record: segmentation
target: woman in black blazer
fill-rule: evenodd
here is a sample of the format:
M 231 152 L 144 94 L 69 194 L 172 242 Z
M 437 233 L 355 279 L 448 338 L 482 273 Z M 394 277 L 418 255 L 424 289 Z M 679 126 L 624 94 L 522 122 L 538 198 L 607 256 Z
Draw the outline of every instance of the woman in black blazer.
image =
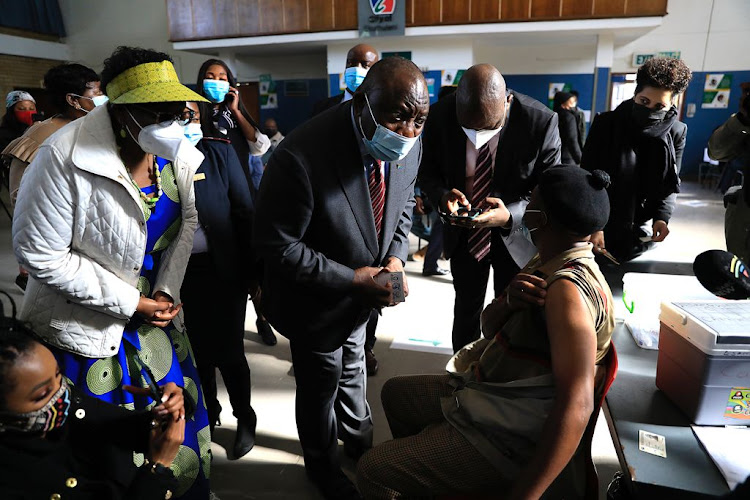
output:
M 196 172 L 194 186 L 199 223 L 194 239 L 194 244 L 181 292 L 185 307 L 186 328 L 194 351 L 208 409 L 211 431 L 218 422 L 221 409 L 217 397 L 216 368 L 221 372 L 238 425 L 234 446 L 234 457 L 238 458 L 251 451 L 255 440 L 256 415 L 250 403 L 251 384 L 249 367 L 244 352 L 244 324 L 249 291 L 258 280 L 258 266 L 251 247 L 252 220 L 254 208 L 242 167 L 234 150 L 228 140 L 217 138 L 208 106 L 189 101 L 184 111 L 186 137 L 204 154 L 205 159 Z
M 170 399 L 150 411 L 131 411 L 81 393 L 62 376 L 53 353 L 34 338 L 32 333 L 15 320 L 3 317 L 0 325 L 0 496 L 5 500 L 18 500 L 48 498 L 155 500 L 169 498 L 180 493 L 181 488 L 170 468 L 184 439 L 185 417 L 182 392 L 171 382 Z M 134 465 L 134 452 L 143 454 L 139 466 Z M 148 393 L 145 389 L 129 388 L 135 394 Z

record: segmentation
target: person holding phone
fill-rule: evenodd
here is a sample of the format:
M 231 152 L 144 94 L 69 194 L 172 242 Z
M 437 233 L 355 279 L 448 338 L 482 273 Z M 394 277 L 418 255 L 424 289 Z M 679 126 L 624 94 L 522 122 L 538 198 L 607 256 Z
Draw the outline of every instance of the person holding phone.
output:
M 184 327 L 180 290 L 193 242 L 197 220 L 192 179 L 204 156 L 186 140 L 181 124 L 186 100 L 206 100 L 180 83 L 169 56 L 149 49 L 119 47 L 104 63 L 100 81 L 110 101 L 60 130 L 42 145 L 27 170 L 20 188 L 13 224 L 14 254 L 30 275 L 21 315 L 54 352 L 62 373 L 83 393 L 131 409 L 144 409 L 158 403 L 148 396 L 124 391 L 124 385 L 140 386 L 145 375 L 138 365 L 147 365 L 160 385 L 167 385 L 162 400 L 169 400 L 184 388 L 196 413 L 186 423 L 186 443 L 180 450 L 177 496 L 205 498 L 209 495 L 210 428 L 193 352 Z
M 149 411 L 133 412 L 88 396 L 64 377 L 52 352 L 40 342 L 19 322 L 4 316 L 0 328 L 0 490 L 4 499 L 68 498 L 70 493 L 81 499 L 144 500 L 170 498 L 178 485 L 171 468 L 184 440 L 185 420 L 182 392 L 171 382 L 161 389 L 174 395 Z M 147 389 L 132 387 L 134 393 L 143 394 Z M 133 461 L 134 451 L 137 455 L 137 464 Z
M 237 80 L 226 63 L 219 59 L 209 59 L 203 63 L 199 70 L 196 84 L 198 93 L 209 100 L 213 106 L 213 121 L 216 128 L 224 138 L 229 140 L 236 152 L 245 173 L 250 191 L 254 192 L 249 165 L 249 156 L 261 156 L 271 147 L 271 141 L 261 130 L 257 123 L 247 110 L 241 100 Z
M 518 271 L 536 252 L 536 248 L 522 230 L 521 219 L 538 177 L 546 169 L 560 162 L 560 141 L 557 115 L 539 101 L 507 88 L 500 70 L 488 64 L 477 64 L 466 71 L 459 82 L 456 92 L 439 100 L 433 107 L 424 133 L 424 155 L 420 168 L 420 186 L 436 204 L 440 212 L 457 216 L 444 225 L 444 251 L 450 261 L 455 297 L 452 337 L 454 352 L 480 337 L 480 315 L 484 304 L 491 267 L 495 295 L 499 295 Z
M 271 141 L 260 129 L 241 101 L 235 77 L 225 62 L 219 59 L 209 59 L 203 63 L 199 71 L 197 85 L 198 92 L 212 103 L 213 123 L 221 138 L 229 140 L 239 159 L 251 194 L 254 198 L 258 192 L 253 180 L 253 169 L 250 164 L 250 156 L 261 157 L 271 146 Z M 259 300 L 253 300 L 257 316 L 256 325 L 258 334 L 266 345 L 275 345 L 277 340 L 273 331 L 262 311 Z M 258 287 L 251 294 L 255 297 L 260 296 L 262 290 Z

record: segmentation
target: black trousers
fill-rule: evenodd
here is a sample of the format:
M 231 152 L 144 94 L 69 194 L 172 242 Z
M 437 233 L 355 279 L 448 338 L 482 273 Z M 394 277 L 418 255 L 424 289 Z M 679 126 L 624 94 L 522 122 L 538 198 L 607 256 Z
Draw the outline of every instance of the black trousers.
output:
M 315 352 L 298 341 L 291 340 L 290 345 L 296 382 L 296 421 L 301 445 L 303 449 L 306 470 L 311 476 L 324 477 L 340 469 L 337 438 L 343 440 L 345 445 L 354 449 L 366 450 L 372 446 L 373 430 L 371 411 L 366 399 L 366 375 L 364 349 L 366 324 L 369 317 L 369 313 L 363 313 L 343 346 L 331 352 Z
M 463 237 L 450 259 L 455 294 L 454 315 L 452 338 L 454 353 L 464 346 L 480 337 L 480 319 L 484 304 L 490 267 L 492 266 L 494 273 L 494 288 L 496 296 L 500 294 L 518 272 L 519 268 L 509 253 L 500 235 L 498 230 L 492 230 L 491 247 L 490 253 L 478 262 L 468 251 L 468 237 Z
M 212 425 L 218 413 L 219 403 L 217 397 L 216 368 L 220 371 L 226 387 L 235 417 L 239 419 L 249 418 L 251 414 L 251 377 L 250 370 L 244 351 L 244 325 L 247 302 L 247 290 L 237 284 L 222 283 L 218 287 L 218 275 L 210 253 L 192 254 L 187 268 L 181 291 L 184 308 L 186 328 L 193 349 L 209 415 Z

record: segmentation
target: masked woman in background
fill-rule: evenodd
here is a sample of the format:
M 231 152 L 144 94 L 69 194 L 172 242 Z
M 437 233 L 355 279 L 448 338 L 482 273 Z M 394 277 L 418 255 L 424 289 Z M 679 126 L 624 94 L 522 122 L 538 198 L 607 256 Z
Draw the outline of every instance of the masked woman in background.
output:
M 675 98 L 687 88 L 692 76 L 690 69 L 680 60 L 665 58 L 653 58 L 644 63 L 637 72 L 635 95 L 618 106 L 615 110 L 598 114 L 592 124 L 583 151 L 581 166 L 588 170 L 601 169 L 610 174 L 612 183 L 608 190 L 611 207 L 610 219 L 605 229 L 592 236 L 591 241 L 597 254 L 606 249 L 620 261 L 631 260 L 666 238 L 669 233 L 668 225 L 679 188 L 679 174 L 686 141 L 687 126 L 678 120 Z
M 12 91 L 6 95 L 6 112 L 0 123 L 0 151 L 4 150 L 8 144 L 19 137 L 32 125 L 33 121 L 32 117 L 36 112 L 36 103 L 33 97 L 28 93 L 24 91 Z
M 269 148 L 271 144 L 270 139 L 262 133 L 257 123 L 249 113 L 241 101 L 235 77 L 224 61 L 217 59 L 209 59 L 203 63 L 198 74 L 197 85 L 198 93 L 213 103 L 213 115 L 212 120 L 222 137 L 229 140 L 235 150 L 246 175 L 249 189 L 254 192 L 249 169 L 249 155 L 262 156 Z
M 250 166 L 250 156 L 262 156 L 269 148 L 271 144 L 270 139 L 262 132 L 241 101 L 235 77 L 224 61 L 217 59 L 209 59 L 203 63 L 198 74 L 197 84 L 198 92 L 212 103 L 212 122 L 221 137 L 229 140 L 239 159 L 251 194 L 254 198 L 256 194 Z M 260 289 L 255 283 L 250 291 L 257 316 L 256 326 L 258 334 L 266 345 L 275 345 L 277 340 L 270 325 L 262 313 L 260 303 Z
M 9 190 L 11 199 L 11 205 L 15 205 L 17 194 L 21 179 L 26 168 L 33 159 L 42 143 L 50 136 L 65 125 L 88 114 L 96 106 L 107 102 L 107 98 L 100 89 L 100 78 L 91 68 L 75 63 L 65 63 L 50 69 L 44 76 L 44 85 L 46 93 L 58 113 L 43 121 L 35 123 L 25 131 L 23 135 L 12 142 L 2 152 L 3 157 L 10 160 Z
M 36 123 L 27 129 L 22 136 L 11 142 L 2 152 L 2 161 L 9 163 L 8 187 L 10 196 L 11 206 L 15 206 L 18 190 L 23 174 L 43 142 L 50 136 L 65 125 L 78 118 L 84 116 L 98 104 L 104 104 L 107 100 L 100 88 L 100 77 L 91 69 L 83 65 L 72 63 L 66 63 L 49 69 L 44 78 L 44 87 L 52 105 L 56 107 L 59 113 L 46 120 Z M 21 268 L 15 282 L 21 289 L 25 290 L 29 274 Z
M 123 385 L 143 386 L 152 373 L 155 383 L 168 384 L 161 401 L 183 394 L 193 414 L 186 421 L 185 440 L 173 464 L 178 482 L 176 497 L 208 499 L 208 470 L 210 462 L 210 430 L 194 358 L 183 324 L 179 294 L 192 243 L 197 217 L 194 203 L 193 176 L 204 157 L 184 138 L 181 122 L 186 100 L 205 100 L 179 83 L 169 55 L 145 49 L 119 47 L 104 63 L 102 82 L 110 101 L 61 130 L 42 145 L 27 171 L 19 192 L 13 226 L 14 253 L 30 275 L 21 316 L 50 347 L 63 373 L 82 393 L 132 409 L 150 408 L 158 403 L 151 398 L 123 391 Z

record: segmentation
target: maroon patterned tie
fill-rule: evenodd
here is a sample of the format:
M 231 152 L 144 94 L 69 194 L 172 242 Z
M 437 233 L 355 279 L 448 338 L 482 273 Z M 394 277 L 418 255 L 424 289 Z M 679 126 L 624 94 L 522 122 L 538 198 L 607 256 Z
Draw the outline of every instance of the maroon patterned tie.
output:
M 478 207 L 490 194 L 493 174 L 492 167 L 492 157 L 488 143 L 479 149 L 476 164 L 471 201 L 471 207 Z M 468 242 L 469 252 L 477 261 L 481 261 L 490 251 L 491 237 L 491 233 L 490 229 L 484 228 L 471 230 Z
M 375 160 L 371 167 L 368 182 L 370 196 L 375 224 L 378 240 L 380 240 L 384 207 L 385 195 L 385 182 L 382 173 L 382 164 L 380 160 Z

